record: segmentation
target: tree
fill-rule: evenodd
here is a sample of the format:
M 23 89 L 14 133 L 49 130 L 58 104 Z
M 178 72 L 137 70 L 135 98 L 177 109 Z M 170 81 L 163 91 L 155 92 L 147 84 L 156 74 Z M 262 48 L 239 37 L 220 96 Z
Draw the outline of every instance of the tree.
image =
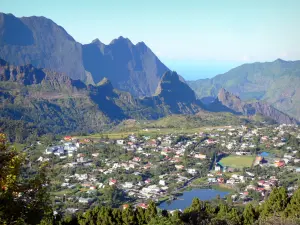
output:
M 228 217 L 227 215 L 229 222 L 230 220 L 230 224 L 235 224 L 237 225 L 241 223 L 241 219 L 238 212 L 236 208 L 232 208 L 228 214 Z
M 112 215 L 114 219 L 115 224 L 122 224 L 122 214 L 120 210 L 118 209 L 113 209 L 112 214 Z
M 218 218 L 222 219 L 226 219 L 227 215 L 229 211 L 229 210 L 228 206 L 224 204 L 220 204 L 219 207 L 220 207 L 219 211 L 217 215 Z
M 145 212 L 145 210 L 143 208 L 139 207 L 137 207 L 136 212 L 137 221 L 139 225 L 142 225 L 146 223 Z
M 174 225 L 174 223 L 170 218 L 164 217 L 156 217 L 152 218 L 149 222 L 149 223 L 146 224 L 150 225 Z
M 254 207 L 253 208 L 252 204 L 247 204 L 243 212 L 243 220 L 245 225 L 250 225 L 254 224 L 254 223 L 256 219 L 256 213 Z
M 286 216 L 291 218 L 300 219 L 300 188 L 298 188 L 293 195 L 291 199 L 289 204 L 287 206 L 285 210 Z
M 114 207 L 114 206 L 118 206 L 118 205 L 124 197 L 124 195 L 121 190 L 120 190 L 115 186 L 107 186 L 109 187 L 105 187 L 103 197 L 102 195 L 102 200 L 105 201 L 106 201 L 107 205 Z
M 171 220 L 173 221 L 173 225 L 174 224 L 180 225 L 184 223 L 183 222 L 181 219 L 181 215 L 180 211 L 176 210 L 173 214 L 171 218 Z
M 122 211 L 122 216 L 123 224 L 126 225 L 132 225 L 137 224 L 137 222 L 136 218 L 135 213 L 131 205 L 128 206 L 130 207 L 128 207 Z
M 232 196 L 230 195 L 229 194 L 226 198 L 226 203 L 230 206 L 234 205 L 233 204 Z
M 270 194 L 269 198 L 267 200 L 264 204 L 262 208 L 261 216 L 262 218 L 266 218 L 272 216 L 276 216 L 285 210 L 285 208 L 287 205 L 288 201 L 288 197 L 286 189 L 282 187 L 278 188 L 274 188 Z
M 157 209 L 155 204 L 152 200 L 148 205 L 148 207 L 145 213 L 145 217 L 147 222 L 148 222 L 153 218 L 157 216 Z
M 190 211 L 200 211 L 201 209 L 201 200 L 200 202 L 199 198 L 194 198 L 190 207 L 189 208 Z
M 0 188 L 1 186 L 0 195 L 0 224 L 37 224 L 43 217 L 52 216 L 51 204 L 47 192 L 46 165 L 42 165 L 34 177 L 26 179 L 22 178 L 21 171 L 25 157 L 25 156 L 21 154 L 13 147 L 6 143 L 6 139 L 4 134 L 0 134 Z

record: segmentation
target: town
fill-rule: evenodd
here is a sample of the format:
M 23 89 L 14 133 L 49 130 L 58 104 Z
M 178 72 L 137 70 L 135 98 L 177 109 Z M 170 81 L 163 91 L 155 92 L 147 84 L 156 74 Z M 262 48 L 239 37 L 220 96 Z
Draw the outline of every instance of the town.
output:
M 32 147 L 37 150 L 28 156 L 38 165 L 47 161 L 51 169 L 50 186 L 54 209 L 58 212 L 71 213 L 86 209 L 94 205 L 105 205 L 113 207 L 126 207 L 130 204 L 147 209 L 147 203 L 151 200 L 159 204 L 165 201 L 171 201 L 179 196 L 185 190 L 189 190 L 193 188 L 222 188 L 228 190 L 229 194 L 227 198 L 235 204 L 246 204 L 250 201 L 260 205 L 267 197 L 274 186 L 285 186 L 290 194 L 300 186 L 300 153 L 299 149 L 300 137 L 300 128 L 296 125 L 282 125 L 267 125 L 262 127 L 232 126 L 199 129 L 199 132 L 191 133 L 161 134 L 150 135 L 133 133 L 123 138 L 113 139 L 106 137 L 97 138 L 66 136 L 61 140 L 54 141 L 46 146 L 40 140 Z

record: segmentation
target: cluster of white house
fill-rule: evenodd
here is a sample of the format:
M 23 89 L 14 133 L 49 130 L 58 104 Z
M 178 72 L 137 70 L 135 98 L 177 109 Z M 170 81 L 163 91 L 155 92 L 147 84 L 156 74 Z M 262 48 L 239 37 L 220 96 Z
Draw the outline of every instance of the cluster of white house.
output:
M 79 143 L 66 142 L 62 145 L 60 145 L 49 147 L 45 150 L 45 154 L 49 155 L 52 154 L 59 156 L 63 156 L 67 155 L 69 156 L 73 156 L 73 154 L 79 147 Z

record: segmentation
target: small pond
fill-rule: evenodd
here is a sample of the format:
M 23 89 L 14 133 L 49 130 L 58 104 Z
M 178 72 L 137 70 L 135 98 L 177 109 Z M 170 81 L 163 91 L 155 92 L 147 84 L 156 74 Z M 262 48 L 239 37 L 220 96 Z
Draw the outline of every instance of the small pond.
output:
M 221 198 L 225 197 L 229 192 L 211 189 L 192 189 L 191 191 L 187 191 L 183 192 L 183 195 L 179 196 L 176 200 L 170 201 L 172 202 L 166 201 L 164 202 L 159 205 L 159 208 L 167 210 L 174 210 L 179 209 L 183 210 L 191 205 L 192 201 L 194 198 L 198 198 L 201 200 L 211 200 L 217 197 L 219 194 Z

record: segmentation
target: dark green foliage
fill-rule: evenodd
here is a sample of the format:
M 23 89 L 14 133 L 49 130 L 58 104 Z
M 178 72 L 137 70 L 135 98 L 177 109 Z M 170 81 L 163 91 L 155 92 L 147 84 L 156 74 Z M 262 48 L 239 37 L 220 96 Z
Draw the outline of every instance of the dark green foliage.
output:
M 52 211 L 47 188 L 48 182 L 46 176 L 46 165 L 42 166 L 39 171 L 35 171 L 35 175 L 29 178 L 22 177 L 21 170 L 24 166 L 24 156 L 15 149 L 6 144 L 2 134 L 0 134 L 0 211 L 0 224 L 38 224 L 42 218 L 51 222 L 51 217 Z
M 282 187 L 278 188 L 274 188 L 264 205 L 262 207 L 261 216 L 262 218 L 266 218 L 272 216 L 279 215 L 283 212 L 286 207 L 288 203 L 288 198 L 286 189 Z
M 293 195 L 290 201 L 285 210 L 286 215 L 287 217 L 291 217 L 298 220 L 300 223 L 300 187 Z
M 254 224 L 254 223 L 257 219 L 257 215 L 255 210 L 253 206 L 251 205 L 253 204 L 247 204 L 244 210 L 243 215 L 243 224 L 247 225 L 251 225 Z
M 269 224 L 298 224 L 299 220 L 299 188 L 294 194 L 290 200 L 287 196 L 285 188 L 275 188 L 271 193 L 269 199 L 259 208 L 254 208 L 252 204 L 248 204 L 244 207 L 231 206 L 220 200 L 218 204 L 216 201 L 212 202 L 203 202 L 196 198 L 193 201 L 190 207 L 186 208 L 183 213 L 176 211 L 172 214 L 165 211 L 158 210 L 154 202 L 150 202 L 147 209 L 143 209 L 138 206 L 135 210 L 130 204 L 123 209 L 98 206 L 88 210 L 84 213 L 79 213 L 77 217 L 68 215 L 64 216 L 57 216 L 55 218 L 49 214 L 45 215 L 40 224 L 47 225 L 137 225 L 156 224 L 160 225 L 167 224 L 190 225 L 209 224 L 213 225 L 220 224 L 236 225 Z M 11 210 L 8 215 L 12 216 L 17 211 Z M 1 214 L 6 206 L 1 207 Z M 33 220 L 30 224 L 37 224 Z M 15 205 L 12 209 L 18 209 Z M 2 213 L 1 219 L 4 218 Z

